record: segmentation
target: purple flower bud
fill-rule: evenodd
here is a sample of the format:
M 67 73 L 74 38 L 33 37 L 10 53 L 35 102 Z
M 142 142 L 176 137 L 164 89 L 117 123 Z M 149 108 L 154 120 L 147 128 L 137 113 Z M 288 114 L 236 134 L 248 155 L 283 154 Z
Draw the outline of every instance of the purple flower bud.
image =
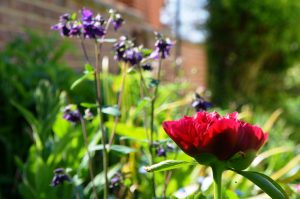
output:
M 81 114 L 80 113 L 77 109 L 75 110 L 71 110 L 71 108 L 72 107 L 68 106 L 64 109 L 64 114 L 63 118 L 71 122 L 76 123 L 80 122 L 81 118 Z
M 113 189 L 113 188 L 116 189 L 114 188 L 119 188 L 120 186 L 123 182 L 124 175 L 123 177 L 122 173 L 117 173 L 111 178 L 110 182 L 109 187 Z
M 60 168 L 56 169 L 54 171 L 54 176 L 51 182 L 51 186 L 53 186 L 54 187 L 59 185 L 65 182 L 66 181 L 70 181 L 70 179 L 68 175 L 66 173 L 65 175 L 64 169 Z
M 72 20 L 70 14 L 69 15 L 68 13 L 61 16 L 60 15 L 59 23 L 56 23 L 58 24 L 52 26 L 51 29 L 60 31 L 61 35 L 61 36 L 66 37 L 77 36 L 81 35 L 81 26 L 79 22 L 75 20 Z
M 212 103 L 205 101 L 199 94 L 195 93 L 195 99 L 192 103 L 192 107 L 195 108 L 196 112 L 206 111 L 207 109 L 212 107 Z
M 82 20 L 84 23 L 88 22 L 92 22 L 93 12 L 91 10 L 84 8 L 81 10 Z
M 143 53 L 139 52 L 138 48 L 131 48 L 127 49 L 124 53 L 123 58 L 125 62 L 129 62 L 132 66 L 137 64 L 140 63 L 143 57 L 142 58 L 142 54 Z
M 126 43 L 128 42 L 127 38 L 124 36 L 122 36 L 117 43 L 114 44 L 114 48 L 115 54 L 114 58 L 118 61 L 122 61 L 123 60 L 123 56 L 125 51 L 127 47 Z
M 92 120 L 94 117 L 94 116 L 90 109 L 87 109 L 85 110 L 84 119 L 88 120 Z
M 87 38 L 94 39 L 98 37 L 101 37 L 106 34 L 106 31 L 104 26 L 105 22 L 104 18 L 102 18 L 99 14 L 94 17 L 92 11 L 88 9 L 83 9 L 81 12 L 82 18 L 81 16 L 83 27 L 83 32 L 84 38 Z
M 156 59 L 160 58 L 165 59 L 170 56 L 170 51 L 174 44 L 169 38 L 165 38 L 160 34 L 157 33 L 156 36 L 157 39 L 155 45 L 156 48 L 155 49 L 151 54 L 150 57 Z
M 166 151 L 163 147 L 159 147 L 161 148 L 158 148 L 157 152 L 156 152 L 158 157 L 166 157 Z
M 121 16 L 120 14 L 115 14 L 114 18 L 113 16 L 112 24 L 113 26 L 115 31 L 116 31 L 121 27 L 124 22 L 124 20 Z

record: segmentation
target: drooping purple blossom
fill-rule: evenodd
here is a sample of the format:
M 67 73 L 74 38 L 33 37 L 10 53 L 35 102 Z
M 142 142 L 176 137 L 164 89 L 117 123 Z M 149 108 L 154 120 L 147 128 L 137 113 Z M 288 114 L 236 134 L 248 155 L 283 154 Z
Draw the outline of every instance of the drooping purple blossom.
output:
M 82 9 L 81 13 L 82 17 L 81 16 L 82 21 L 83 31 L 84 38 L 87 38 L 94 39 L 98 37 L 101 37 L 106 34 L 105 23 L 105 19 L 100 15 L 99 14 L 94 17 L 92 11 L 88 9 Z
M 51 27 L 51 29 L 60 31 L 61 35 L 64 37 L 79 36 L 81 33 L 81 26 L 79 22 L 73 19 L 72 19 L 71 15 L 67 13 L 61 16 L 60 15 L 59 23 L 56 24 Z
M 156 36 L 157 39 L 155 45 L 155 50 L 151 53 L 150 57 L 155 59 L 162 58 L 160 59 L 165 59 L 170 56 L 170 51 L 174 44 L 169 38 L 165 38 L 160 34 L 157 33 Z
M 127 38 L 125 36 L 121 36 L 118 42 L 114 44 L 114 50 L 115 54 L 114 58 L 118 61 L 122 61 L 123 59 L 123 57 L 124 53 L 128 46 L 127 42 L 128 44 L 128 42 Z
M 123 61 L 127 63 L 130 63 L 132 66 L 140 63 L 143 58 L 143 56 L 139 49 L 140 48 L 135 47 L 132 41 L 127 39 L 126 37 L 122 36 L 117 43 L 114 44 L 115 58 L 118 61 Z
M 62 184 L 67 181 L 68 182 L 70 181 L 70 177 L 66 174 L 64 169 L 63 168 L 59 168 L 54 170 L 54 175 L 51 182 L 51 186 L 53 186 L 54 187 L 59 185 Z
M 130 63 L 132 66 L 137 64 L 140 63 L 143 57 L 141 52 L 136 47 L 134 48 L 130 48 L 126 50 L 125 51 L 123 57 L 124 61 Z
M 77 110 L 72 110 L 71 105 L 69 105 L 65 107 L 64 112 L 63 118 L 71 122 L 76 123 L 80 122 L 81 118 L 81 114 L 80 114 L 79 110 L 75 109 Z
M 156 152 L 157 156 L 160 157 L 166 157 L 167 153 L 166 155 L 166 151 L 163 147 L 159 147 Z
M 212 103 L 206 101 L 197 93 L 195 93 L 195 99 L 192 103 L 192 107 L 196 110 L 196 112 L 206 111 L 207 109 L 212 107 L 213 106 Z
M 114 28 L 115 32 L 116 31 L 121 27 L 124 22 L 124 20 L 121 16 L 120 14 L 115 14 L 112 20 L 112 24 Z

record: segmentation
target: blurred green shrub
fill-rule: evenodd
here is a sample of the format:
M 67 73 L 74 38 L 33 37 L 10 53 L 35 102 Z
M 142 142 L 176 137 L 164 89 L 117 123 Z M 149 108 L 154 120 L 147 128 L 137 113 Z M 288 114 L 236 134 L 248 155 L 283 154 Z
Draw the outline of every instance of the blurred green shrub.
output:
M 31 112 L 35 115 L 39 114 L 42 119 L 46 119 L 53 107 L 56 102 L 49 106 L 51 101 L 49 97 L 41 95 L 36 98 L 32 96 L 39 96 L 39 92 L 36 88 L 41 80 L 48 80 L 52 86 L 53 93 L 63 90 L 68 91 L 71 100 L 80 100 L 89 96 L 92 89 L 80 87 L 74 92 L 69 92 L 69 85 L 79 76 L 75 72 L 64 63 L 60 61 L 65 51 L 69 46 L 69 44 L 63 43 L 55 37 L 45 37 L 32 32 L 28 32 L 25 37 L 19 37 L 8 43 L 4 49 L 0 53 L 0 105 L 0 119 L 1 123 L 0 130 L 0 144 L 2 148 L 0 153 L 1 157 L 0 174 L 0 197 L 11 198 L 17 196 L 16 186 L 19 180 L 19 173 L 16 169 L 14 158 L 15 156 L 24 161 L 28 154 L 28 149 L 32 142 L 31 131 L 25 121 L 20 112 L 12 105 L 12 101 Z M 45 140 L 51 131 L 51 123 L 47 126 L 45 132 L 41 139 Z M 48 109 L 43 110 L 42 107 L 48 107 Z M 37 106 L 38 100 L 39 102 L 41 107 Z M 80 95 L 76 94 L 78 92 L 82 93 Z
M 241 1 L 237 0 L 209 0 L 207 7 L 210 15 L 207 25 L 208 37 L 207 46 L 209 58 L 209 86 L 212 92 L 212 98 L 215 103 L 223 107 L 227 107 L 230 102 L 234 102 L 239 105 L 251 103 L 255 106 L 263 106 L 273 111 L 276 107 L 282 105 L 287 93 L 295 92 L 290 89 L 286 90 L 285 76 L 288 69 L 294 66 L 300 61 L 300 2 L 296 0 L 287 1 L 283 0 L 276 0 L 272 1 L 266 0 Z

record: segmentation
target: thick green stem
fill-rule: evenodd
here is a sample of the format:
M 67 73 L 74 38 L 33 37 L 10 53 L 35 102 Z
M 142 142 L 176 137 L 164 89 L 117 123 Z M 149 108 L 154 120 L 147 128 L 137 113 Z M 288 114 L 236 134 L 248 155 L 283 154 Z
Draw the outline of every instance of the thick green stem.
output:
M 216 166 L 212 166 L 213 175 L 214 183 L 214 199 L 222 199 L 222 174 L 224 170 L 223 168 Z

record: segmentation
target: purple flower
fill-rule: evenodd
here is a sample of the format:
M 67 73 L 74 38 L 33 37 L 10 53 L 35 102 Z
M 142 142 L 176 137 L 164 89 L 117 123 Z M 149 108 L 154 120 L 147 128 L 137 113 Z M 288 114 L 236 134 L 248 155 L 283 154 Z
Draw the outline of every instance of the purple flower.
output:
M 82 17 L 82 21 L 85 22 L 92 22 L 93 14 L 94 13 L 90 10 L 85 8 L 83 8 L 81 12 Z
M 156 34 L 156 38 L 157 38 L 155 45 L 156 48 L 155 49 L 151 54 L 150 57 L 156 59 L 160 58 L 164 59 L 168 57 L 169 57 L 171 48 L 172 48 L 174 44 L 169 38 L 165 38 L 160 34 Z
M 156 152 L 157 156 L 160 157 L 166 157 L 166 151 L 163 147 L 159 147 Z
M 121 27 L 124 22 L 124 20 L 121 16 L 120 14 L 115 14 L 113 18 L 112 23 L 113 26 L 115 31 L 116 31 Z
M 142 53 L 140 51 L 136 46 L 135 48 L 133 42 L 127 39 L 126 37 L 122 36 L 117 43 L 114 44 L 115 58 L 118 61 L 123 61 L 127 63 L 130 63 L 132 66 L 137 64 L 140 63 L 143 57 Z
M 59 23 L 51 27 L 51 29 L 60 31 L 61 35 L 65 37 L 78 36 L 81 34 L 81 26 L 79 22 L 75 20 L 71 19 L 71 15 L 67 13 L 61 16 L 60 15 Z
M 54 171 L 54 176 L 51 182 L 51 186 L 53 186 L 54 187 L 59 185 L 65 182 L 66 181 L 70 181 L 70 180 L 69 176 L 65 173 L 64 169 L 60 168 L 56 169 Z
M 77 110 L 72 110 L 71 105 L 68 105 L 64 110 L 64 114 L 63 118 L 71 122 L 76 123 L 80 122 L 81 118 L 81 114 L 80 114 L 79 110 L 75 109 Z
M 138 48 L 134 47 L 136 48 L 131 48 L 127 49 L 124 53 L 123 58 L 125 62 L 129 62 L 132 66 L 137 64 L 140 63 L 143 57 L 141 52 L 139 52 Z
M 195 93 L 195 99 L 192 103 L 192 107 L 195 108 L 196 112 L 206 111 L 207 109 L 212 107 L 212 103 L 206 101 L 197 93 Z
M 114 58 L 118 61 L 122 61 L 123 60 L 123 56 L 126 49 L 127 49 L 129 40 L 124 36 L 122 36 L 117 43 L 114 44 L 114 48 L 115 54 Z
M 83 32 L 84 38 L 89 38 L 94 39 L 98 37 L 101 37 L 106 34 L 106 30 L 104 26 L 105 25 L 105 21 L 103 17 L 100 15 L 99 14 L 94 17 L 92 11 L 88 9 L 83 9 L 81 12 L 82 18 Z
M 153 67 L 149 64 L 145 64 L 140 67 L 145 71 L 152 71 L 153 69 Z

